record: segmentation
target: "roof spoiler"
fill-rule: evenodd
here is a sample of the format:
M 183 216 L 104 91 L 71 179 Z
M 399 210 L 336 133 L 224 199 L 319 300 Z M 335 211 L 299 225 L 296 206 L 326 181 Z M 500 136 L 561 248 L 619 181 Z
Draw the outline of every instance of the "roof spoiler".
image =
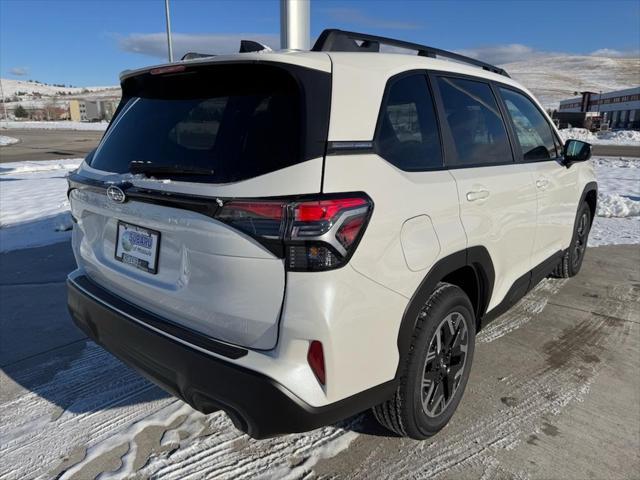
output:
M 417 51 L 419 56 L 435 58 L 447 58 L 459 62 L 479 67 L 492 72 L 508 77 L 507 72 L 503 69 L 479 60 L 475 59 L 452 52 L 428 46 L 385 37 L 378 36 L 354 32 L 344 31 L 336 29 L 326 29 L 321 33 L 311 51 L 340 52 L 380 52 L 380 46 L 384 45 Z
M 258 52 L 268 52 L 273 50 L 269 47 L 256 41 L 249 40 L 241 40 L 240 46 L 239 53 Z M 187 52 L 180 60 L 187 60 L 210 57 L 217 56 L 214 54 L 194 52 Z

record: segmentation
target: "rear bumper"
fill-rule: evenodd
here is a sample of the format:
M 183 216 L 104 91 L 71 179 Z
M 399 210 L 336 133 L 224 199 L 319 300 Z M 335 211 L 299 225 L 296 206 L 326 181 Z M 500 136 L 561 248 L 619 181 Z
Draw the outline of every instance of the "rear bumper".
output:
M 175 329 L 175 325 L 138 308 L 111 294 L 84 276 L 68 278 L 68 307 L 74 322 L 93 340 L 140 373 L 170 393 L 182 399 L 201 412 L 208 413 L 221 409 L 229 415 L 235 426 L 255 438 L 264 438 L 280 434 L 306 431 L 333 423 L 365 410 L 389 398 L 395 389 L 395 381 L 391 381 L 323 407 L 312 407 L 293 394 L 288 389 L 271 378 L 225 360 L 221 356 L 231 359 L 238 358 L 247 353 L 244 349 L 221 343 L 193 332 Z

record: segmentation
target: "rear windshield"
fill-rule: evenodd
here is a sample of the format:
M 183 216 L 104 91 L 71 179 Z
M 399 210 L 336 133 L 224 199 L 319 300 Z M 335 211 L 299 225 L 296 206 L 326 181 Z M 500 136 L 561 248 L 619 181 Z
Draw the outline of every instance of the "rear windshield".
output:
M 326 136 L 330 81 L 329 74 L 294 67 L 287 69 L 271 65 L 235 64 L 201 68 L 172 74 L 156 75 L 147 74 L 126 81 L 122 88 L 125 93 L 119 112 L 94 155 L 90 165 L 97 169 L 120 173 L 130 172 L 132 163 L 149 167 L 150 175 L 182 180 L 224 183 L 243 180 L 278 170 L 322 155 Z M 321 77 L 324 81 L 315 82 L 308 77 Z M 317 115 L 324 115 L 325 122 L 318 121 Z

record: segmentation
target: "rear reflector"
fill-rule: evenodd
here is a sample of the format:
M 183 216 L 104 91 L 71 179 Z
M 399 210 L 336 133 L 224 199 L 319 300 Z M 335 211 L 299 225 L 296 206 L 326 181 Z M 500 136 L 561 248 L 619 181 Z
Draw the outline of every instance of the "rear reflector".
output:
M 320 384 L 324 386 L 326 378 L 324 357 L 322 343 L 314 339 L 310 344 L 307 357 L 308 363 Z

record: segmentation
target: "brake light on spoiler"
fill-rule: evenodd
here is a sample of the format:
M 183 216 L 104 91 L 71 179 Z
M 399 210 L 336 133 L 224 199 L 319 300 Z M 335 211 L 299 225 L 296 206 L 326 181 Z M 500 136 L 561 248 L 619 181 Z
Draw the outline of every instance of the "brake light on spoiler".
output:
M 285 259 L 286 268 L 291 271 L 319 271 L 339 268 L 348 262 L 363 234 L 373 209 L 373 203 L 365 194 L 345 194 L 299 199 L 232 200 L 225 203 L 216 214 L 215 218 L 254 237 L 272 251 Z

